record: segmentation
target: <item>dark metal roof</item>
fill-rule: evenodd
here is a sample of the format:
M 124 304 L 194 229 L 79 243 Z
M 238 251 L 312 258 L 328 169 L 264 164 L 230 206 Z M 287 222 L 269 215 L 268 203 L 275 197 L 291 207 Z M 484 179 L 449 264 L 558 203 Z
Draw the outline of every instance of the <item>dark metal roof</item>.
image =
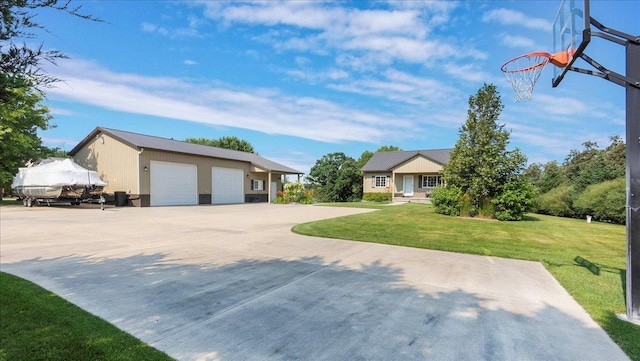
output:
M 404 151 L 382 152 L 376 152 L 367 163 L 363 166 L 362 170 L 363 172 L 390 171 L 400 164 L 416 156 L 421 155 L 435 162 L 443 165 L 448 162 L 450 153 L 452 149 L 446 149 L 424 150 Z
M 272 161 L 255 154 L 251 153 L 220 148 L 153 136 L 106 128 L 101 127 L 97 127 L 68 153 L 74 155 L 93 138 L 100 133 L 105 133 L 132 147 L 158 150 L 225 159 L 240 161 L 249 163 L 265 170 L 289 174 L 304 174 L 304 173 L 294 169 Z

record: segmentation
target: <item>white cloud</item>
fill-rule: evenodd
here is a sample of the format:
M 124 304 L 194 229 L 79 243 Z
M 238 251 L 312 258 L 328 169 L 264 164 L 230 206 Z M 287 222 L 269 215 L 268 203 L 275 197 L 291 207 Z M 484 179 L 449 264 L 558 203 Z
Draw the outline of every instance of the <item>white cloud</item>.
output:
M 169 31 L 165 28 L 157 25 L 145 22 L 144 21 L 141 25 L 141 29 L 143 32 L 152 33 L 156 33 L 156 32 L 164 36 L 168 36 L 169 35 Z
M 504 33 L 500 36 L 502 44 L 512 48 L 522 48 L 527 49 L 531 52 L 539 50 L 537 44 L 531 39 L 526 37 L 514 35 L 504 34 Z
M 489 11 L 484 14 L 482 18 L 483 22 L 496 22 L 505 25 L 516 25 L 523 26 L 530 29 L 541 30 L 550 32 L 552 29 L 552 23 L 544 19 L 536 18 L 532 18 L 520 12 L 503 8 L 502 8 Z
M 353 81 L 349 83 L 334 83 L 329 85 L 330 88 L 340 91 L 378 97 L 424 107 L 430 105 L 447 103 L 459 100 L 461 96 L 458 90 L 439 81 L 431 78 L 424 78 L 420 77 L 393 69 L 389 69 L 383 74 L 383 78 L 367 78 Z
M 56 115 L 73 116 L 77 115 L 75 112 L 70 110 L 61 108 L 53 107 L 48 107 L 49 111 L 52 115 Z
M 241 90 L 220 86 L 216 87 L 190 83 L 177 78 L 159 78 L 131 74 L 115 73 L 87 62 L 66 60 L 50 72 L 64 79 L 66 83 L 47 91 L 52 99 L 69 100 L 116 111 L 189 121 L 203 124 L 244 128 L 271 134 L 281 134 L 328 142 L 341 142 L 354 141 L 377 142 L 413 129 L 412 120 L 379 112 L 374 113 L 346 107 L 319 98 L 291 96 L 272 89 L 259 89 Z M 388 122 L 393 117 L 393 123 Z
M 460 79 L 468 81 L 492 83 L 496 82 L 494 76 L 482 70 L 475 64 L 461 64 L 447 63 L 444 65 L 444 69 L 448 74 Z
M 532 101 L 540 111 L 550 115 L 571 116 L 575 116 L 587 114 L 591 110 L 589 106 L 582 101 L 572 98 L 548 95 L 546 94 L 539 94 L 532 98 Z
M 187 59 L 182 62 L 186 65 L 192 66 L 190 65 L 195 65 L 199 64 L 197 62 L 192 60 Z
M 380 64 L 385 65 L 395 61 L 421 64 L 434 59 L 467 58 L 486 59 L 487 55 L 483 52 L 467 45 L 464 52 L 455 46 L 455 39 L 441 40 L 431 35 L 437 25 L 447 21 L 455 6 L 438 2 L 427 3 L 419 6 L 399 6 L 389 3 L 387 9 L 361 10 L 363 9 L 341 7 L 341 2 L 329 3 L 309 1 L 269 1 L 265 2 L 237 3 L 203 2 L 206 16 L 229 25 L 234 23 L 266 26 L 270 27 L 263 34 L 254 38 L 270 43 L 278 50 L 288 50 L 303 51 L 326 55 L 334 51 L 337 57 L 356 59 L 366 58 L 370 67 Z M 355 67 L 361 68 L 360 62 L 351 62 Z

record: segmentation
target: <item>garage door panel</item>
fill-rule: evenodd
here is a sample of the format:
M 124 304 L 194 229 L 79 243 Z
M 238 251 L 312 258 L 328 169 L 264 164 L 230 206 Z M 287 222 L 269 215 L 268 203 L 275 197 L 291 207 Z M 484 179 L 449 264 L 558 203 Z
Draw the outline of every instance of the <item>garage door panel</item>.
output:
M 212 204 L 223 204 L 244 203 L 244 170 L 239 169 L 212 167 Z
M 151 161 L 150 166 L 150 206 L 157 206 L 180 205 L 198 205 L 197 180 L 197 166 L 191 164 Z

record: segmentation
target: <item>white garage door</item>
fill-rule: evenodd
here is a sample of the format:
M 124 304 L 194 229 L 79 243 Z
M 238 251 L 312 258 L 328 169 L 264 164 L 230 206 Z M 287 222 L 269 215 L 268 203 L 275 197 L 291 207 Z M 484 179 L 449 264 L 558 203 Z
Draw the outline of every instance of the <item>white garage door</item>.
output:
M 190 164 L 175 163 L 155 161 L 150 161 L 150 206 L 157 206 L 180 205 L 198 205 L 197 176 L 197 166 Z
M 244 189 L 243 185 L 244 179 L 244 173 L 242 169 L 221 168 L 213 167 L 212 170 L 212 204 L 221 204 L 244 203 Z

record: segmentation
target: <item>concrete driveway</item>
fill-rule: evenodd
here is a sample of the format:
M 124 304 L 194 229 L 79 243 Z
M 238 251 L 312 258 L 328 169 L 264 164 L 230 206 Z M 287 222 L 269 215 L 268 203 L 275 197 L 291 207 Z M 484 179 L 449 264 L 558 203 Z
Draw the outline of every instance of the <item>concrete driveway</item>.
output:
M 0 269 L 35 282 L 180 360 L 621 360 L 629 359 L 539 263 L 302 236 L 289 232 L 296 223 L 365 212 L 358 209 L 292 205 L 247 204 L 228 206 L 137 208 L 107 208 L 104 212 L 94 207 L 0 207 Z

